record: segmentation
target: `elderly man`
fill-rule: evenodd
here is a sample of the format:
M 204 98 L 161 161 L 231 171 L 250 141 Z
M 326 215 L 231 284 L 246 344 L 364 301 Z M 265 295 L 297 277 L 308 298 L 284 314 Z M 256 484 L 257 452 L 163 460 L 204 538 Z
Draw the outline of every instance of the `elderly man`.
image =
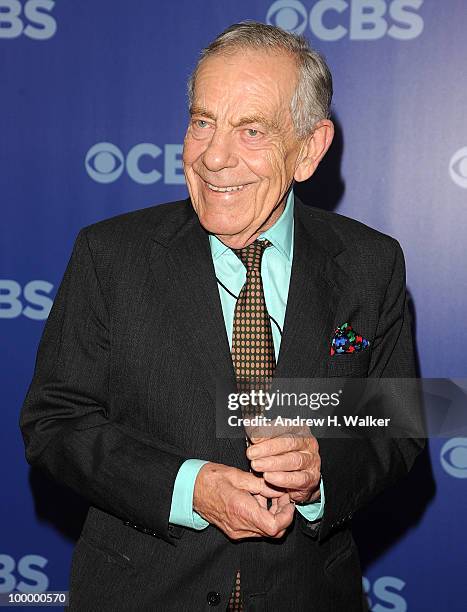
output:
M 328 116 L 332 92 L 331 77 L 323 59 L 302 38 L 261 23 L 247 22 L 228 27 L 202 54 L 189 83 L 190 119 L 185 138 L 183 160 L 190 199 L 145 209 L 102 221 L 80 231 L 41 340 L 34 377 L 20 417 L 28 461 L 85 496 L 91 505 L 73 556 L 70 591 L 70 611 L 185 610 L 355 611 L 364 609 L 359 558 L 348 524 L 354 512 L 409 470 L 422 445 L 413 439 L 323 438 L 273 435 L 250 440 L 217 437 L 215 418 L 216 381 L 258 377 L 412 377 L 414 372 L 402 253 L 397 241 L 350 219 L 306 206 L 294 196 L 292 183 L 310 178 L 332 142 L 334 128 Z M 345 351 L 331 342 L 337 326 L 343 335 L 348 321 L 361 336 L 358 347 L 351 336 Z

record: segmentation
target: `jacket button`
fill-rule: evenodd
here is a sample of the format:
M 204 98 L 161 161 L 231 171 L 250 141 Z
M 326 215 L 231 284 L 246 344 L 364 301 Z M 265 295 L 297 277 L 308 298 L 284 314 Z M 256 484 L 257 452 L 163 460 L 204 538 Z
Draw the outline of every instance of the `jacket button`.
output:
M 212 591 L 207 594 L 207 602 L 209 606 L 217 606 L 220 602 L 220 594 L 217 592 Z

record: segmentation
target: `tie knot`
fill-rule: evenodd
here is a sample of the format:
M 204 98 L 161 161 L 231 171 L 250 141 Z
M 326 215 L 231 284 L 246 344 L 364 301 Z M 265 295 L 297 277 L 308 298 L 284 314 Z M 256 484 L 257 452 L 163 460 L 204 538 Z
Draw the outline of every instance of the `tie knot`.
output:
M 272 244 L 266 239 L 263 240 L 256 240 L 251 244 L 241 249 L 232 249 L 242 262 L 246 268 L 248 274 L 252 271 L 260 271 L 262 256 L 265 249 Z

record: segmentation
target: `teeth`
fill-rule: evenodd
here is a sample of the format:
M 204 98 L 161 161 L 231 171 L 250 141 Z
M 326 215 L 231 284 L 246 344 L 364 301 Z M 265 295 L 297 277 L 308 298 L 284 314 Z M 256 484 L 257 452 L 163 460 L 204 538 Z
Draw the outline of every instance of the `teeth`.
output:
M 237 191 L 241 190 L 244 186 L 244 185 L 235 186 L 227 187 L 217 187 L 213 185 L 208 183 L 208 186 L 211 190 L 219 192 L 226 192 Z

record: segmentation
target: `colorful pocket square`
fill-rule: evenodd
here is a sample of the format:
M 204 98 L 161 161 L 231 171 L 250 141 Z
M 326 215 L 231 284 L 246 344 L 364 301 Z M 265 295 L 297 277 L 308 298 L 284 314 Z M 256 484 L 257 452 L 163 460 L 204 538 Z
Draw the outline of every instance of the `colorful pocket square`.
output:
M 335 354 L 348 353 L 354 353 L 365 349 L 369 346 L 370 342 L 355 332 L 354 332 L 350 324 L 344 323 L 335 329 L 333 338 L 331 344 L 331 348 L 330 352 L 331 356 Z

